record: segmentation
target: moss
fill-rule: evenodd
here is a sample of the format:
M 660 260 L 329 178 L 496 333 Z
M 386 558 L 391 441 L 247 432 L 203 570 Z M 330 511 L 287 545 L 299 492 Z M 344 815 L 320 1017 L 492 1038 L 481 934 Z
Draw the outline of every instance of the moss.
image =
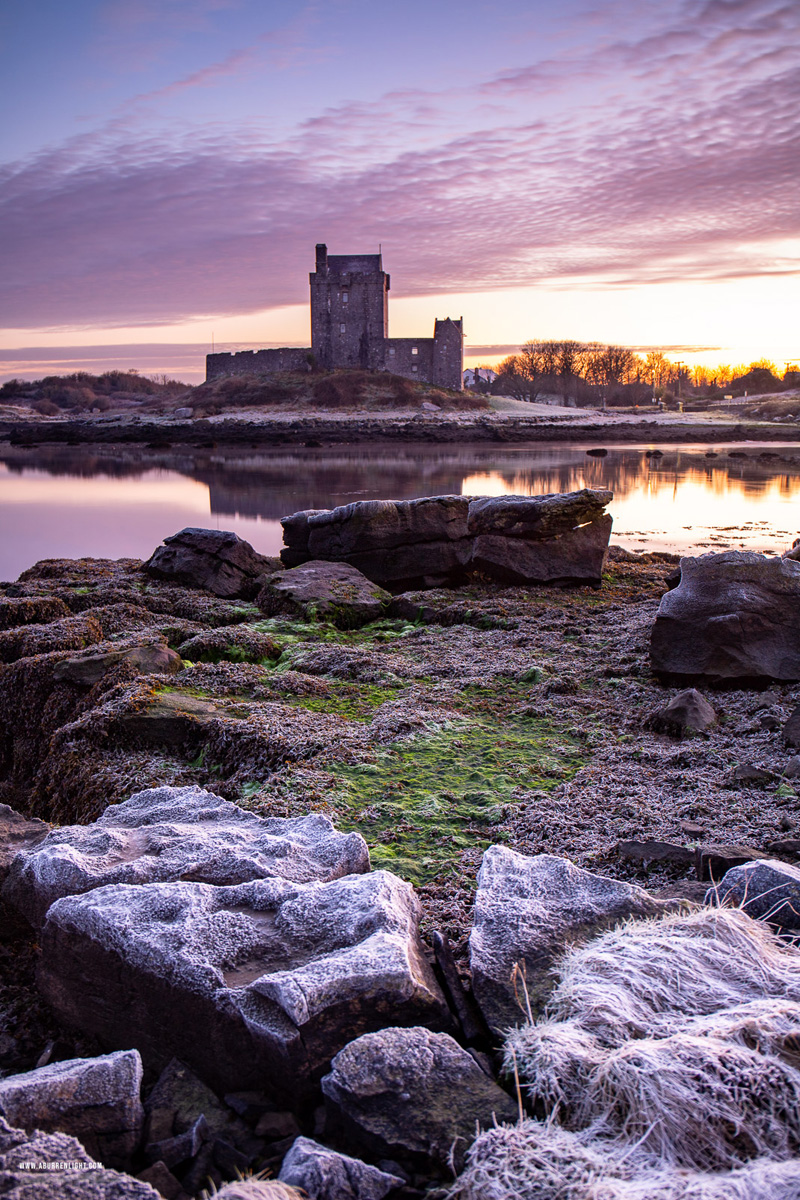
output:
M 340 826 L 359 830 L 369 844 L 374 867 L 388 868 L 419 886 L 437 877 L 459 873 L 463 852 L 483 848 L 509 835 L 498 827 L 519 807 L 530 790 L 550 791 L 562 780 L 575 774 L 587 757 L 585 748 L 543 720 L 499 719 L 488 716 L 455 722 L 433 735 L 411 739 L 380 753 L 374 763 L 332 765 L 336 795 L 330 797 L 336 805 Z

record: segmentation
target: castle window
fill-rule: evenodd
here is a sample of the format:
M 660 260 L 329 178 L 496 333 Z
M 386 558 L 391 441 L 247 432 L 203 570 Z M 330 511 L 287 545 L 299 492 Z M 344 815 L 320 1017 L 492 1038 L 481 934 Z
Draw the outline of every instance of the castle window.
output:
M 344 303 L 348 303 L 349 301 L 349 293 L 345 291 L 345 292 L 342 293 L 342 302 Z
M 412 356 L 413 355 L 418 355 L 418 349 L 417 347 L 413 347 L 411 351 Z
M 418 371 L 418 367 L 415 365 L 413 365 L 411 369 L 412 369 L 412 372 L 416 372 Z
M 392 346 L 389 350 L 389 355 L 391 356 L 395 356 L 396 352 L 395 348 Z
M 346 331 L 346 324 L 341 322 L 340 327 L 340 333 L 344 334 Z

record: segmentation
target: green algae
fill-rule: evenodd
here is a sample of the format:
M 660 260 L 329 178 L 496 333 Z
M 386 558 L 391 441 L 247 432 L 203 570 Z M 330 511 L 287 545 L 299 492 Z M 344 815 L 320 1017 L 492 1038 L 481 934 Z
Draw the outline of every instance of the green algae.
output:
M 586 760 L 586 748 L 542 720 L 509 719 L 500 722 L 487 716 L 455 721 L 436 732 L 399 743 L 380 753 L 374 762 L 358 764 L 333 764 L 329 769 L 335 781 L 332 797 L 340 826 L 360 831 L 369 845 L 373 866 L 389 869 L 418 886 L 459 872 L 463 853 L 487 847 L 510 836 L 500 827 L 524 802 L 531 790 L 546 793 L 576 773 Z

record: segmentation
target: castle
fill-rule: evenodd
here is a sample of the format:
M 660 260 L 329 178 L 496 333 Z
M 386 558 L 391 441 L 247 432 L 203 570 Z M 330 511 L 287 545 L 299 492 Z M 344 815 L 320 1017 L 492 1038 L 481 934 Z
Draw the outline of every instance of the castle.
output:
M 463 318 L 435 320 L 433 338 L 388 338 L 388 295 L 391 277 L 383 269 L 381 255 L 328 255 L 326 244 L 316 245 L 316 270 L 310 274 L 311 348 L 283 348 L 206 355 L 207 381 L 226 376 L 245 374 L 266 375 L 284 371 L 307 370 L 311 362 L 324 369 L 350 368 L 384 371 L 460 391 L 463 385 Z

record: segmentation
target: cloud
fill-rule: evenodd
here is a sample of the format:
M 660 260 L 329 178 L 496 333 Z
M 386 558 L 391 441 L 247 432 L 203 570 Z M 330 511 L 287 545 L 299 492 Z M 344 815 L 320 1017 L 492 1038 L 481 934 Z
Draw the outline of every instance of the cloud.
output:
M 624 40 L 598 42 L 594 53 L 571 46 L 561 58 L 481 81 L 466 92 L 397 91 L 376 101 L 328 108 L 305 122 L 286 143 L 272 142 L 254 127 L 214 126 L 136 138 L 122 121 L 0 172 L 0 214 L 8 250 L 0 282 L 0 308 L 8 327 L 154 324 L 213 314 L 236 314 L 305 300 L 314 242 L 326 240 L 333 249 L 383 246 L 396 294 L 438 293 L 525 285 L 586 287 L 792 273 L 800 270 L 800 211 L 795 200 L 800 147 L 800 52 L 791 32 L 800 28 L 800 10 L 779 0 L 712 0 L 683 7 L 677 19 Z M 554 102 L 548 86 L 561 87 Z

